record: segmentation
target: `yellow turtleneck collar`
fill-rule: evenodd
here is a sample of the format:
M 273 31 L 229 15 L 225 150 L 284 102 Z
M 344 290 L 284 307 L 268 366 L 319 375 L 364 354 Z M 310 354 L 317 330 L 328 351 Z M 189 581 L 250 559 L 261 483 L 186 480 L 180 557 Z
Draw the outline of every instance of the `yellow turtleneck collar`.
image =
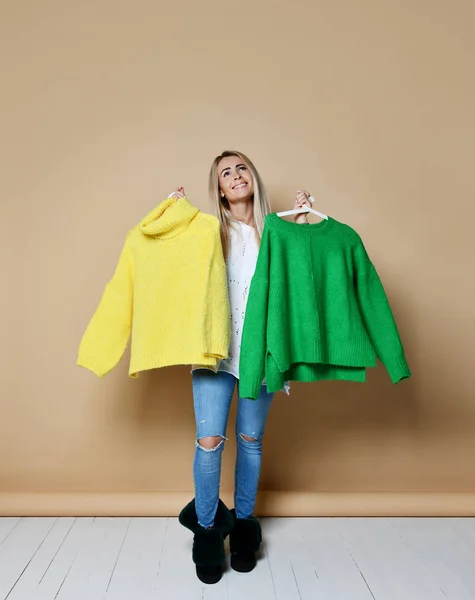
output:
M 140 223 L 140 228 L 143 234 L 164 239 L 173 237 L 183 232 L 200 210 L 190 203 L 187 198 L 182 198 L 176 199 L 172 198 L 168 198 L 163 201 L 146 216 Z

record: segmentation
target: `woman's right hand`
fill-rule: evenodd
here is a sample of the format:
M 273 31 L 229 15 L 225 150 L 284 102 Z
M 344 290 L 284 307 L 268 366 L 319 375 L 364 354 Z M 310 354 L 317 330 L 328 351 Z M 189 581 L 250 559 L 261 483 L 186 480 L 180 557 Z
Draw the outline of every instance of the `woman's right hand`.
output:
M 176 199 L 185 197 L 184 187 L 180 186 L 171 194 L 170 195 L 169 197 L 174 198 Z

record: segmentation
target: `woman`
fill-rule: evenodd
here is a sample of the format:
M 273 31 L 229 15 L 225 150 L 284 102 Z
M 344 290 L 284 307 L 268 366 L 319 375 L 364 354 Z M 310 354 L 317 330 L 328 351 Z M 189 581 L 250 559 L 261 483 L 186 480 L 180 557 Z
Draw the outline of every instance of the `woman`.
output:
M 264 382 L 257 400 L 238 398 L 236 426 L 237 452 L 235 474 L 234 508 L 230 512 L 219 498 L 221 459 L 224 446 L 227 422 L 233 393 L 239 377 L 239 355 L 248 291 L 255 268 L 265 217 L 271 211 L 266 190 L 254 165 L 244 154 L 234 151 L 226 151 L 214 160 L 210 172 L 209 187 L 221 226 L 221 239 L 226 262 L 231 313 L 231 338 L 228 358 L 221 361 L 216 371 L 198 366 L 192 368 L 194 407 L 197 434 L 193 468 L 195 497 L 180 513 L 180 522 L 194 532 L 193 555 L 198 577 L 205 583 L 215 583 L 221 579 L 224 556 L 224 538 L 230 533 L 231 567 L 238 572 L 250 572 L 256 565 L 255 555 L 262 539 L 259 522 L 253 515 L 262 460 L 262 439 L 273 394 L 268 392 Z M 295 207 L 301 207 L 308 201 L 309 193 L 302 191 L 297 194 Z M 306 214 L 300 214 L 294 219 L 299 223 L 306 223 Z M 173 194 L 176 198 L 185 196 L 182 187 Z

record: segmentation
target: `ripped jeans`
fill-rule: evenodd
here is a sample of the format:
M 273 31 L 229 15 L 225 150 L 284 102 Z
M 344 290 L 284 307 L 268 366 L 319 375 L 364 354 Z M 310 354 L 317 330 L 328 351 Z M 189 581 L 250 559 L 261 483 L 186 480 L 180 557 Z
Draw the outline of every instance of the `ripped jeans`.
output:
M 233 393 L 238 379 L 233 375 L 223 371 L 214 372 L 208 369 L 197 369 L 192 372 L 194 407 L 196 426 L 196 439 L 193 472 L 195 491 L 195 506 L 199 524 L 206 528 L 213 525 L 219 498 L 222 454 L 226 437 L 226 429 Z M 236 429 L 237 455 L 235 469 L 235 483 L 234 500 L 237 518 L 249 518 L 253 513 L 256 499 L 262 459 L 262 439 L 269 409 L 274 395 L 268 392 L 263 384 L 258 398 L 254 400 L 238 398 Z M 216 447 L 208 450 L 199 444 L 198 440 L 210 436 L 222 438 Z M 247 441 L 242 436 L 255 440 Z

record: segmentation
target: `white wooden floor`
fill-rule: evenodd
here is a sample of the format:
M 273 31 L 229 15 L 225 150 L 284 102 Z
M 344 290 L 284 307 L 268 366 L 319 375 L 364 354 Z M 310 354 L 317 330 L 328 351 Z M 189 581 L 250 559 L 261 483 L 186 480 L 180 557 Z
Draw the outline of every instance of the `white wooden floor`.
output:
M 178 523 L 176 518 L 0 518 L 0 599 L 17 600 L 121 600 L 130 599 L 197 600 L 226 599 L 271 600 L 475 600 L 475 519 L 451 518 L 309 518 L 261 519 L 264 541 L 257 568 L 249 574 L 240 574 L 228 569 L 220 582 L 212 586 L 202 585 L 196 577 L 191 559 L 191 534 Z

